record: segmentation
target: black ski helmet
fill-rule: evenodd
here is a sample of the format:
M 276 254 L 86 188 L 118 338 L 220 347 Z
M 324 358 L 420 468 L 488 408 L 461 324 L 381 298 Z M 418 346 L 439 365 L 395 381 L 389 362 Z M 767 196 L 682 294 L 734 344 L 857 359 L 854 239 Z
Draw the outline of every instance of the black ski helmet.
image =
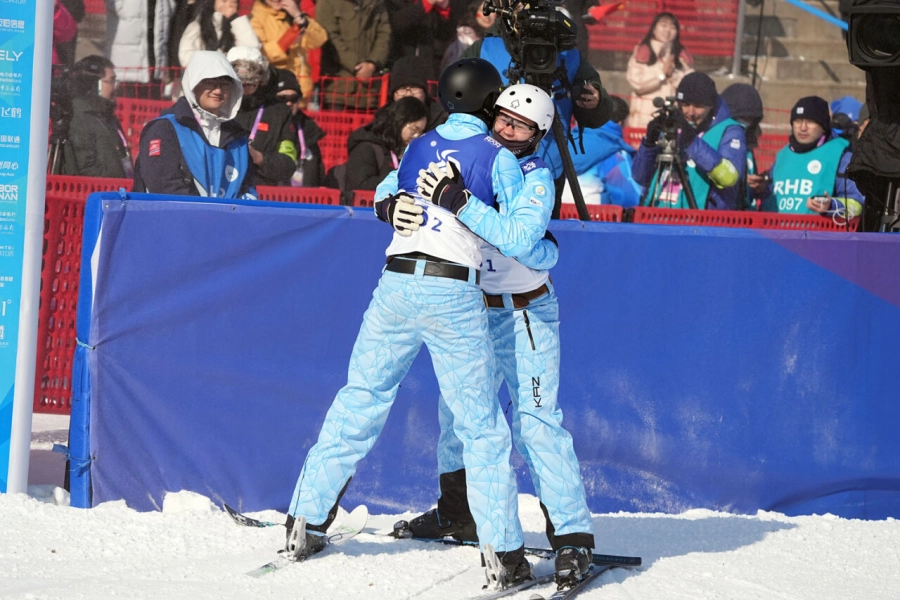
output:
M 488 61 L 480 58 L 465 58 L 450 64 L 441 72 L 438 85 L 438 96 L 445 110 L 450 114 L 457 113 L 477 114 L 485 109 L 489 112 L 503 88 L 503 83 L 500 75 L 496 68 Z

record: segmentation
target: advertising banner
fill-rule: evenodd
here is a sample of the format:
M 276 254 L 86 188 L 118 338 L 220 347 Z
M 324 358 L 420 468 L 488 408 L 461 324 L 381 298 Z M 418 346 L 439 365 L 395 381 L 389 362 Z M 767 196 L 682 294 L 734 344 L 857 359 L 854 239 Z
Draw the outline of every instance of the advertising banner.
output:
M 27 486 L 27 471 L 34 373 L 41 241 L 43 226 L 52 28 L 54 8 L 52 0 L 0 0 L 0 492 L 23 492 Z

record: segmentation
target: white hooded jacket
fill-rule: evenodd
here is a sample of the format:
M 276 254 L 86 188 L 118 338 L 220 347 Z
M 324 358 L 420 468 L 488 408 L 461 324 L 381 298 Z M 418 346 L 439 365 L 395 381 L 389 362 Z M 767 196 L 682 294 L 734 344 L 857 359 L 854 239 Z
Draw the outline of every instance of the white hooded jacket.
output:
M 243 93 L 243 86 L 225 55 L 216 51 L 196 51 L 191 57 L 182 79 L 183 93 L 184 97 L 190 105 L 207 140 L 213 146 L 219 146 L 222 123 L 234 119 L 239 112 Z M 227 76 L 233 80 L 233 91 L 227 102 L 223 107 L 221 115 L 215 115 L 203 109 L 198 104 L 193 90 L 203 79 L 214 79 L 223 76 Z

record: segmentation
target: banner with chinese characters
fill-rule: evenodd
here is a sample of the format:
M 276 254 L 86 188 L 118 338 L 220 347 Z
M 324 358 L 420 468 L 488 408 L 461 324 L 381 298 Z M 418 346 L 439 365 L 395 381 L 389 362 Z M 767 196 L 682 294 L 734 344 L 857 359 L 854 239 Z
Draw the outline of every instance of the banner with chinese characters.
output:
M 0 0 L 0 492 L 24 492 L 26 488 L 33 388 L 40 268 L 40 240 L 42 235 L 46 162 L 52 27 L 54 11 L 54 0 Z

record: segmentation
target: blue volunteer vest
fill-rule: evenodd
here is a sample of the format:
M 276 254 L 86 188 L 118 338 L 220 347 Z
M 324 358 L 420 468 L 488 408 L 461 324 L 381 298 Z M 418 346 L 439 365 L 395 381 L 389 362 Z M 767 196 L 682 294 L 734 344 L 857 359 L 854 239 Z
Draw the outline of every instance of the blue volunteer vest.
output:
M 833 193 L 841 158 L 849 143 L 845 138 L 833 138 L 821 146 L 805 153 L 795 153 L 788 145 L 777 154 L 772 172 L 773 194 L 764 202 L 763 210 L 773 212 L 799 214 L 819 214 L 808 209 L 806 203 L 808 198 Z
M 451 159 L 458 165 L 465 185 L 478 199 L 491 206 L 496 205 L 493 187 L 492 169 L 496 157 L 502 146 L 487 134 L 481 134 L 458 140 L 451 140 L 441 137 L 435 129 L 413 140 L 406 151 L 398 172 L 398 190 L 416 191 L 416 180 L 421 169 L 426 169 L 431 162 L 445 162 Z
M 501 37 L 486 37 L 482 43 L 480 57 L 490 62 L 500 73 L 505 87 L 509 83 L 507 72 L 511 61 L 511 57 Z M 561 176 L 563 169 L 562 160 L 552 132 L 548 132 L 542 140 L 537 153 L 545 160 L 555 179 Z M 551 96 L 564 129 L 568 131 L 573 112 L 573 103 L 560 81 L 556 79 L 553 83 Z M 576 48 L 558 53 L 557 61 L 558 67 L 564 60 L 567 76 L 570 84 L 574 82 L 581 60 L 581 54 Z
M 239 138 L 231 142 L 224 148 L 219 148 L 209 145 L 200 133 L 178 123 L 174 115 L 167 114 L 160 117 L 169 120 L 175 129 L 183 155 L 194 179 L 201 184 L 209 197 L 226 198 L 240 198 L 239 193 L 249 168 L 248 138 Z
M 706 208 L 707 200 L 710 187 L 710 183 L 706 174 L 699 171 L 692 161 L 685 161 L 685 169 L 699 211 Z M 718 148 L 725 131 L 730 125 L 739 125 L 734 119 L 727 118 L 713 126 L 702 134 L 702 140 L 713 148 Z M 653 206 L 669 208 L 690 209 L 684 190 L 679 186 L 677 198 L 665 200 L 665 189 L 657 193 L 660 201 L 654 202 Z M 654 175 L 648 190 L 654 190 L 658 175 Z M 657 199 L 647 197 L 647 203 L 653 202 Z

